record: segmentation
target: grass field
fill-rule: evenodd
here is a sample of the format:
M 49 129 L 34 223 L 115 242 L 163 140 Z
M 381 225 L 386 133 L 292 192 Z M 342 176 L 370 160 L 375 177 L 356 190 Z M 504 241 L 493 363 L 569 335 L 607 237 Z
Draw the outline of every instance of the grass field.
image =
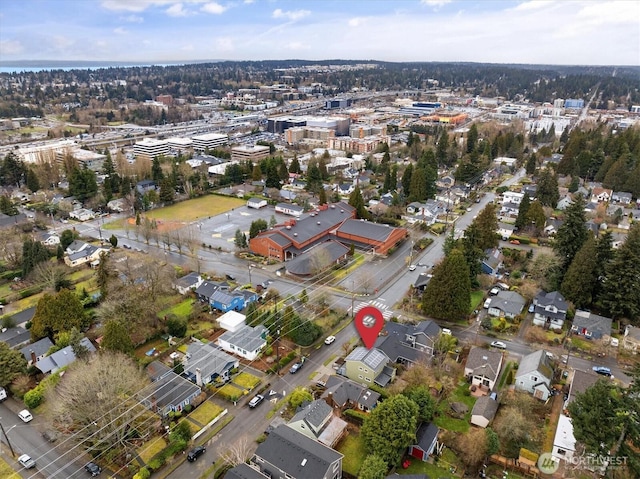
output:
M 438 405 L 437 409 L 438 415 L 434 421 L 437 426 L 454 432 L 464 433 L 469 430 L 470 425 L 469 421 L 471 416 L 471 411 L 475 403 L 476 398 L 468 394 L 468 383 L 461 383 L 449 396 L 446 400 L 441 401 Z M 459 419 L 449 416 L 450 406 L 451 402 L 459 402 L 463 403 L 468 407 L 468 411 L 463 418 Z
M 222 413 L 223 409 L 217 405 L 209 401 L 205 401 L 205 402 L 196 408 L 193 412 L 189 414 L 189 418 L 196 421 L 204 426 L 214 419 L 220 414 Z
M 214 195 L 208 195 L 206 196 L 181 202 L 170 206 L 146 212 L 145 216 L 150 219 L 154 219 L 162 221 L 173 221 L 190 222 L 201 218 L 215 216 L 237 207 L 244 205 L 245 201 L 241 199 Z
M 188 318 L 192 311 L 193 299 L 187 299 L 183 301 L 163 310 L 158 313 L 158 317 L 163 318 L 168 314 L 172 314 L 179 318 Z
M 0 458 L 0 477 L 7 479 L 21 479 L 21 476 L 13 470 L 9 464 L 2 458 Z
M 260 383 L 260 379 L 250 374 L 244 372 L 233 378 L 233 382 L 237 385 L 242 387 L 245 389 L 250 390 L 256 387 Z
M 445 448 L 442 456 L 436 465 L 420 461 L 412 457 L 410 466 L 406 469 L 397 468 L 398 475 L 409 474 L 426 474 L 428 477 L 446 479 L 459 477 L 451 472 L 449 466 L 453 465 L 455 466 L 457 462 L 455 454 L 450 449 Z
M 477 310 L 478 306 L 482 301 L 484 296 L 484 292 L 480 290 L 478 291 L 474 291 L 471 293 L 470 306 L 470 313 L 472 313 L 476 308 Z
M 337 450 L 344 455 L 343 462 L 343 470 L 356 478 L 364 460 L 367 456 L 368 452 L 365 446 L 364 441 L 360 436 L 353 434 L 349 434 L 341 441 Z
M 161 437 L 157 437 L 142 445 L 137 451 L 139 456 L 142 461 L 146 464 L 159 452 L 167 446 L 166 441 Z

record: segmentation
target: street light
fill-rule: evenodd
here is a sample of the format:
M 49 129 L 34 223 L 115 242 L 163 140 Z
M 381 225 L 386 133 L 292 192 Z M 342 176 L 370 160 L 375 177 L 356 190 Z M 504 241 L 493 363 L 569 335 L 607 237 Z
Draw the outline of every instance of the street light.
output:
M 351 293 L 351 316 L 353 319 L 354 315 L 354 309 L 355 289 L 355 284 L 353 278 L 351 281 L 352 286 Z

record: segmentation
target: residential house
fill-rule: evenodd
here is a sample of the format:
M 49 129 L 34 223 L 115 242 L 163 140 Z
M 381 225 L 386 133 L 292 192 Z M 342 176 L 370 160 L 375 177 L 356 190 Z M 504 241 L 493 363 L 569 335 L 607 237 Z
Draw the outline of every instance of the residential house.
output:
M 560 414 L 553 442 L 553 445 L 551 454 L 556 461 L 564 460 L 570 463 L 576 451 L 576 442 L 577 442 L 573 433 L 572 419 L 564 414 Z
M 39 239 L 43 245 L 48 246 L 55 246 L 60 244 L 60 238 L 57 233 L 58 232 L 46 232 L 48 233 L 43 233 L 39 235 Z
M 390 360 L 386 354 L 377 348 L 368 349 L 360 346 L 355 348 L 345 359 L 344 371 L 339 370 L 343 375 L 352 380 L 362 384 L 370 384 L 375 383 L 382 387 L 386 386 L 392 381 L 395 376 L 395 369 L 389 366 Z
M 612 202 L 617 203 L 624 205 L 630 205 L 632 201 L 632 194 L 628 192 L 613 192 L 611 199 Z
M 567 314 L 568 304 L 563 296 L 560 292 L 556 291 L 548 293 L 544 291 L 540 291 L 533 300 L 534 312 L 533 324 L 539 326 L 550 329 L 554 329 L 558 330 L 562 329 Z
M 220 289 L 214 291 L 210 299 L 210 305 L 212 309 L 215 309 L 225 313 L 232 310 L 238 311 L 242 310 L 251 303 L 257 301 L 258 297 L 257 293 L 249 290 L 241 290 L 227 291 Z
M 236 331 L 227 331 L 219 337 L 217 343 L 222 349 L 232 354 L 236 354 L 244 358 L 252 361 L 256 359 L 262 350 L 266 347 L 267 343 L 268 329 L 262 325 L 254 327 L 245 325 Z
M 624 336 L 622 341 L 622 345 L 625 349 L 630 350 L 636 352 L 640 351 L 640 328 L 630 325 L 626 325 Z
M 465 365 L 464 374 L 470 381 L 472 385 L 480 386 L 488 390 L 493 390 L 499 376 L 503 360 L 503 354 L 498 351 L 489 350 L 478 347 L 473 347 L 470 351 Z
M 349 196 L 355 189 L 355 185 L 352 183 L 339 183 L 341 184 L 337 185 L 335 191 L 341 195 L 342 196 Z
M 9 328 L 0 328 L 0 342 L 5 342 L 8 346 L 12 348 L 16 348 L 29 343 L 31 337 L 30 332 L 21 326 L 16 326 Z
M 224 479 L 271 479 L 270 477 L 262 473 L 257 466 L 248 464 L 243 462 L 232 468 L 227 471 L 224 476 Z
M 521 295 L 514 291 L 500 291 L 496 296 L 492 298 L 488 312 L 490 316 L 507 318 L 512 319 L 521 313 L 526 303 L 526 301 Z
M 288 423 L 287 426 L 306 436 L 319 442 L 329 447 L 334 446 L 342 437 L 346 431 L 347 423 L 343 420 L 333 415 L 333 409 L 324 401 L 320 399 L 314 401 L 300 409 Z
M 68 266 L 73 267 L 88 263 L 96 264 L 99 263 L 100 255 L 103 253 L 108 254 L 110 251 L 110 247 L 105 245 L 95 246 L 76 239 L 66 250 L 64 261 Z
M 420 273 L 414 284 L 414 288 L 422 293 L 424 293 L 425 290 L 433 275 L 429 273 Z
M 27 221 L 27 216 L 23 213 L 19 213 L 16 215 L 12 215 L 10 216 L 0 212 L 0 229 L 5 228 L 9 228 L 23 223 Z
M 517 370 L 515 378 L 515 388 L 524 391 L 531 393 L 534 397 L 543 401 L 547 400 L 551 394 L 552 390 L 551 385 L 553 378 L 553 369 L 546 351 L 544 350 L 538 350 L 523 357 Z
M 315 245 L 304 253 L 292 259 L 286 263 L 286 272 L 293 275 L 303 277 L 315 276 L 332 267 L 346 262 L 350 251 L 350 248 L 337 241 L 330 240 Z
M 504 257 L 500 248 L 490 248 L 485 251 L 485 255 L 482 261 L 481 265 L 481 269 L 483 273 L 496 276 L 503 265 L 503 261 Z
M 573 201 L 570 195 L 563 196 L 565 197 L 560 198 L 557 204 L 556 209 L 563 211 L 569 207 L 573 202 Z
M 494 418 L 497 412 L 499 404 L 494 393 L 488 395 L 479 397 L 472 408 L 470 422 L 472 424 L 482 428 L 486 428 Z
M 536 184 L 530 184 L 528 185 L 524 185 L 522 188 L 522 193 L 528 195 L 532 201 L 535 200 L 537 194 L 537 190 L 538 188 Z
M 321 396 L 331 407 L 339 409 L 342 411 L 348 409 L 356 409 L 365 412 L 369 412 L 376 407 L 380 398 L 380 394 L 367 388 L 363 385 L 339 376 L 329 376 L 326 382 L 326 389 Z
M 213 293 L 219 289 L 223 291 L 228 291 L 229 285 L 225 282 L 221 283 L 209 281 L 203 281 L 195 290 L 196 297 L 200 302 L 204 302 L 210 304 Z
M 218 323 L 221 328 L 231 332 L 237 332 L 245 326 L 246 322 L 246 317 L 245 315 L 233 310 L 230 310 L 222 315 L 217 319 Z
M 124 212 L 127 207 L 126 201 L 122 198 L 118 198 L 120 199 L 114 199 L 110 201 L 106 204 L 107 209 L 108 209 L 113 212 Z
M 319 442 L 304 435 L 292 428 L 285 425 L 281 425 L 270 432 L 265 441 L 259 444 L 251 460 L 251 464 L 258 467 L 263 474 L 272 479 L 340 479 L 342 475 L 342 463 L 343 455 Z
M 69 212 L 69 217 L 78 221 L 82 222 L 91 220 L 95 218 L 95 213 L 91 210 L 83 208 L 78 209 Z
M 570 404 L 575 399 L 577 395 L 583 393 L 597 382 L 602 377 L 596 374 L 592 371 L 584 371 L 576 369 L 573 373 L 571 380 L 568 397 L 565 405 Z
M 588 339 L 601 339 L 608 340 L 611 334 L 612 319 L 597 315 L 588 311 L 581 310 L 577 310 L 573 319 L 571 331 L 576 334 L 583 336 Z
M 175 280 L 173 286 L 181 295 L 185 295 L 192 291 L 195 291 L 204 281 L 200 274 L 195 272 L 191 272 Z
M 509 191 L 505 191 L 502 195 L 502 204 L 513 204 L 519 206 L 524 196 L 524 193 L 518 192 Z
M 437 446 L 439 429 L 434 423 L 422 423 L 418 428 L 416 435 L 416 441 L 409 446 L 409 455 L 420 460 L 421 461 L 426 462 L 429 460 L 429 456 L 433 454 Z
M 188 345 L 187 352 L 183 361 L 184 369 L 183 375 L 200 387 L 205 384 L 214 383 L 222 383 L 227 382 L 230 378 L 231 370 L 239 366 L 239 360 L 229 355 L 214 345 L 196 340 Z
M 43 374 L 54 373 L 60 369 L 67 366 L 72 363 L 77 359 L 72 347 L 73 346 L 67 346 L 41 359 L 36 361 L 35 365 L 37 369 L 41 371 Z M 80 340 L 80 345 L 86 349 L 90 353 L 94 353 L 96 349 L 88 338 L 85 337 Z
M 138 395 L 142 403 L 151 410 L 165 417 L 171 412 L 176 412 L 181 411 L 195 399 L 201 392 L 201 388 L 175 373 L 171 368 L 159 361 L 154 361 L 147 366 L 146 371 L 152 382 L 149 386 L 145 387 Z
M 546 220 L 544 231 L 547 236 L 553 236 L 557 233 L 564 221 L 554 218 L 550 218 Z
M 158 188 L 156 183 L 152 180 L 145 180 L 138 182 L 136 185 L 136 189 L 139 194 L 142 195 L 150 191 L 154 191 Z
M 611 199 L 613 195 L 613 190 L 600 187 L 594 187 L 591 193 L 590 201 L 594 203 L 608 203 Z
M 434 354 L 434 344 L 442 330 L 435 321 L 427 320 L 414 325 L 402 323 L 390 322 L 386 322 L 382 331 L 376 341 L 375 347 L 384 353 L 392 362 L 406 365 L 431 358 Z
M 514 230 L 514 225 L 501 222 L 500 223 L 499 221 L 497 234 L 505 241 L 509 239 L 513 234 L 515 229 Z
M 293 200 L 294 202 L 297 197 L 297 193 L 291 190 L 288 190 L 283 189 L 279 190 L 279 197 L 284 200 L 292 202 Z M 276 212 L 278 212 L 278 204 L 276 207 Z
M 28 366 L 34 365 L 38 361 L 44 358 L 47 354 L 51 347 L 53 346 L 53 342 L 47 337 L 45 337 L 20 349 L 20 351 L 24 357 L 27 361 Z
M 436 222 L 438 215 L 446 213 L 446 204 L 436 200 L 429 199 L 425 203 L 413 202 L 408 205 L 406 209 L 408 215 L 402 218 L 406 219 L 411 225 L 419 221 L 424 223 L 427 225 L 432 225 Z

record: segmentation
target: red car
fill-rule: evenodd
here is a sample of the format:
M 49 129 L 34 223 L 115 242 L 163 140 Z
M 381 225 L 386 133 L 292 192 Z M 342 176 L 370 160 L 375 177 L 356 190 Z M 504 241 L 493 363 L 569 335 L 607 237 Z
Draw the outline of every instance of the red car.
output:
M 516 245 L 520 245 L 520 241 L 515 239 L 513 240 L 511 240 L 510 243 Z

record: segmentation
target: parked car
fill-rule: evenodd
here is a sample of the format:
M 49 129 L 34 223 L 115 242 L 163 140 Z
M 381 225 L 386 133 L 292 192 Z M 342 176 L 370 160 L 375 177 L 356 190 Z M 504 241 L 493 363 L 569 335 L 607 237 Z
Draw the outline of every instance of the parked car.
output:
M 29 455 L 25 454 L 23 454 L 18 458 L 18 462 L 24 467 L 27 469 L 30 469 L 36 466 L 36 462 Z
M 23 422 L 27 423 L 34 419 L 32 415 L 28 410 L 24 409 L 19 412 L 18 415 Z
M 561 361 L 563 364 L 567 364 L 568 363 L 568 359 L 569 359 L 568 355 L 561 355 L 560 357 Z
M 291 373 L 289 374 L 294 374 L 298 372 L 302 367 L 303 363 L 301 362 L 297 362 L 293 364 L 289 371 Z
M 488 309 L 490 306 L 491 302 L 491 298 L 487 298 L 489 299 L 486 299 L 483 305 L 484 310 L 485 309 Z
M 42 434 L 43 438 L 49 442 L 52 443 L 56 441 L 58 437 L 58 432 L 52 429 L 46 429 Z
M 510 240 L 510 244 L 519 245 L 520 245 L 520 241 L 516 239 L 512 239 L 514 240 Z
M 489 294 L 492 296 L 494 296 L 498 294 L 501 290 L 501 289 L 497 287 L 493 287 L 490 291 Z
M 325 344 L 328 345 L 332 344 L 334 341 L 335 343 L 336 337 L 332 335 L 330 336 L 328 336 L 324 341 Z
M 528 311 L 530 313 L 534 313 L 535 309 L 535 305 L 533 303 L 529 306 Z
M 196 446 L 188 453 L 187 458 L 188 462 L 193 462 L 197 460 L 197 458 L 204 454 L 206 452 L 206 448 L 203 446 Z
M 102 471 L 101 467 L 96 464 L 96 463 L 92 462 L 88 462 L 84 467 L 86 471 L 90 473 L 92 477 L 98 476 Z
M 593 366 L 592 370 L 598 374 L 609 377 L 612 377 L 612 374 L 610 368 L 601 366 Z
M 415 270 L 417 266 L 413 264 L 412 263 L 409 267 L 409 271 L 413 271 Z
M 249 407 L 252 408 L 254 408 L 258 406 L 264 400 L 264 396 L 259 394 L 254 397 L 253 397 L 249 403 Z
M 493 347 L 499 349 L 506 349 L 506 347 L 507 347 L 505 343 L 500 341 L 493 341 L 490 343 L 491 347 Z

